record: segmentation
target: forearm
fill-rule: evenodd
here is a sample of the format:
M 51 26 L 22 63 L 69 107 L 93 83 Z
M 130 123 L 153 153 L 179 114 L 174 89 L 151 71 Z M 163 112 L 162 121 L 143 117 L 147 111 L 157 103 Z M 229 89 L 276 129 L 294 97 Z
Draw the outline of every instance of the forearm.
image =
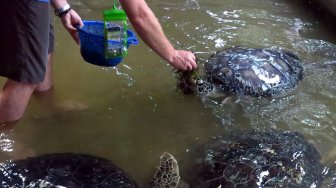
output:
M 147 5 L 143 0 L 120 0 L 121 3 L 128 16 L 130 21 L 137 32 L 144 42 L 163 58 L 169 62 L 172 62 L 174 57 L 175 49 L 166 37 L 159 22 L 153 13 Z
M 191 70 L 197 67 L 194 54 L 191 52 L 183 50 L 176 50 L 169 41 L 165 35 L 163 31 L 159 22 L 144 0 L 120 0 L 120 1 L 130 20 L 133 26 L 139 35 L 149 47 L 150 47 L 159 55 L 175 68 L 182 70 Z
M 69 2 L 66 1 L 68 0 L 51 0 L 51 4 L 54 9 L 58 9 L 62 7 Z

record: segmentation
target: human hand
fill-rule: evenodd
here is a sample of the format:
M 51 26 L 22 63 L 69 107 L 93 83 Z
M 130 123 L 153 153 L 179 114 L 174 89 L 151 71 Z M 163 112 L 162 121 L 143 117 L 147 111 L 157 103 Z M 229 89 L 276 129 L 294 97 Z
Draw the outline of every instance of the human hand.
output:
M 63 25 L 67 30 L 70 34 L 77 44 L 79 44 L 79 38 L 77 32 L 76 26 L 82 27 L 83 25 L 82 19 L 80 17 L 74 10 L 70 10 L 68 14 L 65 14 L 62 18 L 61 16 L 61 20 L 63 24 Z
M 172 66 L 180 70 L 189 70 L 189 71 L 197 68 L 196 59 L 195 55 L 191 52 L 189 51 L 179 50 L 175 50 L 173 55 L 170 61 L 168 61 Z

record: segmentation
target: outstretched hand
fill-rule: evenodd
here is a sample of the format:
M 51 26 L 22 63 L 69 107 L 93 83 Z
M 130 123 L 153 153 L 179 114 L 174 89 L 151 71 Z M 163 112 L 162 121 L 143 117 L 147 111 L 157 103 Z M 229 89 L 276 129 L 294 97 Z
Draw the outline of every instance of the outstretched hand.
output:
M 64 15 L 61 19 L 62 22 L 64 27 L 65 27 L 77 44 L 79 44 L 79 39 L 76 27 L 78 27 L 76 26 L 82 27 L 83 25 L 82 19 L 80 17 L 74 10 L 70 10 L 68 14 Z
M 168 61 L 172 66 L 180 70 L 185 70 L 183 71 L 189 70 L 189 71 L 197 68 L 196 59 L 195 55 L 192 52 L 183 50 L 175 50 L 175 51 L 170 61 Z

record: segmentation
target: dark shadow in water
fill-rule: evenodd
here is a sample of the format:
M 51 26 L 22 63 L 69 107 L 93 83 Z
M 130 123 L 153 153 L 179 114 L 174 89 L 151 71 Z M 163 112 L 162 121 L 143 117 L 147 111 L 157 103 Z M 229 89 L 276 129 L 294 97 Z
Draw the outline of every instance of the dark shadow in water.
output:
M 334 11 L 332 7 L 328 8 L 326 4 L 328 3 L 327 1 L 321 2 L 323 1 L 315 0 L 289 0 L 288 3 L 293 5 L 298 9 L 304 10 L 319 26 L 325 28 L 329 33 L 330 31 L 329 35 L 325 36 L 317 35 L 315 34 L 303 33 L 304 35 L 313 36 L 318 36 L 324 40 L 326 40 L 335 44 L 336 44 L 336 40 L 335 35 L 333 35 L 336 31 L 336 21 L 335 23 L 336 15 L 336 7 Z M 315 30 L 316 33 L 320 30 Z

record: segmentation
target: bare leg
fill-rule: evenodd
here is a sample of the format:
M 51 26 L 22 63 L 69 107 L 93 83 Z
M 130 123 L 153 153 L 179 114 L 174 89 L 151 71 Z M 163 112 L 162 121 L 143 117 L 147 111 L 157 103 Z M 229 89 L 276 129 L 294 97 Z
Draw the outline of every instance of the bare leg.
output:
M 52 61 L 53 55 L 51 52 L 48 56 L 48 61 L 46 69 L 46 74 L 44 79 L 43 82 L 39 83 L 36 88 L 34 92 L 34 97 L 38 98 L 39 102 L 41 102 L 43 106 L 47 107 L 48 109 L 52 109 L 54 106 L 54 97 L 52 89 L 53 85 L 53 72 L 52 67 L 53 69 Z
M 37 85 L 36 84 L 22 83 L 18 82 L 8 79 L 5 84 L 3 88 L 0 92 L 0 122 L 10 122 L 15 121 L 21 118 L 23 115 L 29 100 L 33 92 Z
M 46 68 L 46 73 L 45 78 L 43 82 L 38 84 L 35 90 L 35 91 L 39 92 L 43 92 L 51 89 L 53 85 L 53 81 L 52 66 L 53 68 L 52 63 L 52 58 L 53 54 L 51 52 L 48 56 L 48 62 Z
M 5 84 L 3 88 L 0 92 L 0 122 L 12 122 L 20 119 L 23 115 L 28 103 L 31 96 L 34 91 L 41 92 L 46 91 L 51 89 L 53 85 L 52 72 L 52 54 L 48 54 L 48 61 L 46 69 L 46 73 L 45 78 L 43 82 L 39 84 L 21 83 L 8 79 Z

